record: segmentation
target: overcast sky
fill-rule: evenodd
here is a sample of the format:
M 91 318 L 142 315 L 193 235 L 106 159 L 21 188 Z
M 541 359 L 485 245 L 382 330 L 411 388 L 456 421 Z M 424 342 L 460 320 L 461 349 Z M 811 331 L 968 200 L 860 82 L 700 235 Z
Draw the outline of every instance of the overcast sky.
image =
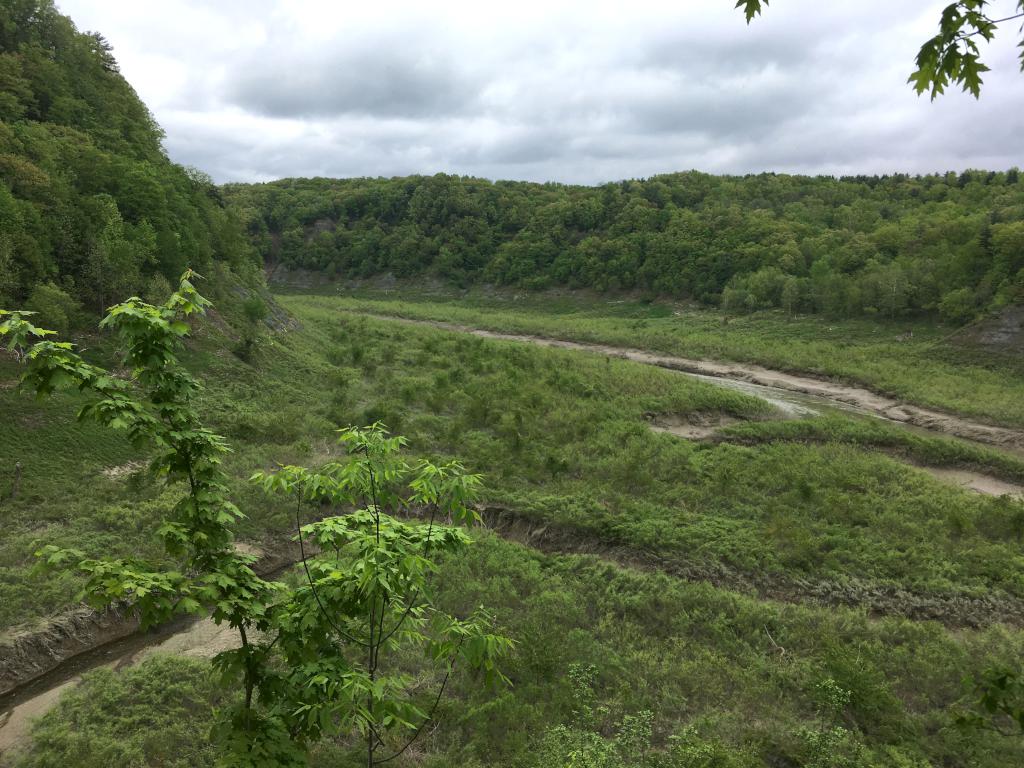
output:
M 302 0 L 57 0 L 79 29 L 100 31 L 112 44 L 122 70 L 167 132 L 165 145 L 173 161 L 205 169 L 217 182 L 267 180 L 288 176 L 382 176 L 443 172 L 498 178 L 591 183 L 694 168 L 710 172 L 881 173 L 1024 166 L 1024 79 L 1016 59 L 1017 25 L 1007 25 L 982 58 L 991 66 L 980 101 L 957 92 L 931 102 L 906 84 L 918 46 L 936 30 L 939 13 L 947 1 L 839 0 L 778 0 L 748 27 L 732 0 L 483 2 Z M 992 15 L 1012 14 L 1015 0 L 992 0 Z

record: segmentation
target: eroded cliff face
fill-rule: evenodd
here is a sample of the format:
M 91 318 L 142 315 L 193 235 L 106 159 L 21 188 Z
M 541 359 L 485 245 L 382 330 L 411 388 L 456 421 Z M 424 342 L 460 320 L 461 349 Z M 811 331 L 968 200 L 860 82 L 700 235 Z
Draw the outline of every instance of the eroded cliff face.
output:
M 6 694 L 21 685 L 52 670 L 65 661 L 91 649 L 130 635 L 139 628 L 138 618 L 128 606 L 119 605 L 100 612 L 83 606 L 72 609 L 35 626 L 19 628 L 0 637 L 0 695 Z
M 1015 305 L 1004 308 L 988 318 L 964 328 L 954 336 L 955 340 L 963 344 L 983 347 L 988 351 L 992 351 L 1015 355 L 1024 355 L 1024 305 Z

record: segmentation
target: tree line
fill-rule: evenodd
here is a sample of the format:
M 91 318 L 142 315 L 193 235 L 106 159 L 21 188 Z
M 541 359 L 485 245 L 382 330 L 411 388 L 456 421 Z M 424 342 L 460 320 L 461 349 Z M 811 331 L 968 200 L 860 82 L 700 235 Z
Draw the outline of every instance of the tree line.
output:
M 1019 300 L 1024 274 L 1024 189 L 1017 170 L 908 176 L 804 177 L 772 174 L 738 177 L 687 172 L 593 186 L 507 182 L 441 175 L 386 179 L 288 179 L 267 184 L 215 186 L 204 173 L 170 163 L 162 147 L 162 131 L 122 75 L 102 35 L 80 31 L 47 0 L 13 0 L 0 8 L 0 304 L 41 310 L 49 324 L 62 330 L 81 304 L 96 313 L 126 295 L 141 294 L 157 302 L 170 292 L 171 282 L 188 266 L 203 273 L 224 268 L 255 276 L 259 261 L 353 278 L 389 272 L 400 277 L 433 275 L 460 285 L 483 282 L 537 289 L 558 285 L 689 299 L 741 312 L 772 308 L 840 317 L 936 314 L 956 323 Z
M 688 172 L 593 186 L 497 181 L 444 175 L 383 179 L 289 179 L 262 184 L 224 186 L 224 194 L 267 263 L 343 277 L 433 275 L 460 285 L 483 282 L 541 289 L 556 285 L 605 291 L 626 290 L 693 300 L 739 312 L 773 308 L 841 317 L 937 314 L 957 323 L 1019 299 L 1024 281 L 1024 189 L 1016 168 L 1005 172 L 971 171 L 921 176 L 806 177 L 777 174 L 722 176 Z

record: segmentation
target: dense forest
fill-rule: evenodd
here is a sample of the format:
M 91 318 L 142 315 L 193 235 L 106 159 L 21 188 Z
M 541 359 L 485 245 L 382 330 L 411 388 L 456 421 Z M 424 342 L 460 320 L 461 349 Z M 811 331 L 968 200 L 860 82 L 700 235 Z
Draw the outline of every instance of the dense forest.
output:
M 240 213 L 266 262 L 348 277 L 388 272 L 400 277 L 430 274 L 459 283 L 484 282 L 538 288 L 559 285 L 607 290 L 621 289 L 696 300 L 738 312 L 777 307 L 790 312 L 818 312 L 833 316 L 934 314 L 958 323 L 1019 298 L 1024 279 L 1024 187 L 1015 168 L 1005 173 L 974 171 L 919 177 L 806 177 L 770 174 L 732 178 L 689 172 L 590 187 L 481 180 L 444 175 L 387 179 L 291 179 L 256 185 L 228 185 L 223 189 L 230 205 Z
M 56 11 L 51 0 L 10 0 L 0 4 L 0 189 L 0 306 L 16 305 L 45 310 L 50 323 L 60 325 L 80 302 L 94 312 L 132 293 L 165 294 L 187 264 L 202 272 L 217 264 L 232 267 L 236 273 L 251 273 L 256 262 L 243 232 L 223 205 L 219 192 L 206 174 L 171 163 L 161 145 L 163 134 L 140 99 L 119 72 L 108 43 L 99 34 L 78 32 L 71 20 Z
M 479 282 L 538 288 L 560 285 L 691 299 L 739 312 L 771 308 L 841 317 L 935 314 L 957 323 L 1020 299 L 1024 278 L 1024 191 L 1017 172 L 969 171 L 920 177 L 802 177 L 772 174 L 730 178 L 690 172 L 591 187 L 482 180 L 444 175 L 387 179 L 291 179 L 265 184 L 216 187 L 204 173 L 171 163 L 161 145 L 162 131 L 122 75 L 102 35 L 80 32 L 46 0 L 15 0 L 0 7 L 0 302 L 43 310 L 59 328 L 81 303 L 93 312 L 132 292 L 157 297 L 186 265 L 205 273 L 214 263 L 251 275 L 259 261 L 244 232 L 245 227 L 266 263 L 348 277 L 433 275 L 460 285 Z

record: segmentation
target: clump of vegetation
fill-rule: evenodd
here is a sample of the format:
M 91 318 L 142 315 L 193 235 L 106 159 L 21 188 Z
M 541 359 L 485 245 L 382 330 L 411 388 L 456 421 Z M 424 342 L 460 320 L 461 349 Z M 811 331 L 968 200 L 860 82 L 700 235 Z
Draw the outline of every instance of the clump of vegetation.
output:
M 1010 453 L 957 439 L 919 434 L 879 419 L 846 417 L 838 414 L 829 414 L 824 416 L 786 421 L 766 421 L 741 423 L 725 427 L 717 433 L 716 439 L 744 444 L 755 444 L 765 442 L 841 443 L 890 452 L 929 467 L 962 467 L 980 470 L 1012 482 L 1024 482 L 1024 460 Z
M 151 765 L 166 768 L 194 768 L 214 765 L 218 752 L 209 737 L 209 719 L 212 709 L 227 704 L 231 698 L 211 673 L 208 661 L 157 655 L 143 664 L 120 671 L 103 668 L 88 673 L 80 686 L 63 695 L 58 709 L 45 714 L 33 728 L 32 748 L 19 756 L 17 768 L 53 768 L 60 765 L 74 765 L 83 768 L 146 768 Z
M 39 316 L 39 321 L 59 333 L 67 333 L 78 318 L 80 307 L 79 303 L 67 293 L 52 283 L 42 283 L 35 286 L 25 302 L 26 309 L 35 313 Z
M 241 330 L 241 338 L 235 349 L 235 354 L 245 362 L 252 362 L 263 336 L 263 322 L 269 313 L 269 309 L 261 297 L 254 294 L 243 300 L 241 306 L 241 313 L 243 320 Z

